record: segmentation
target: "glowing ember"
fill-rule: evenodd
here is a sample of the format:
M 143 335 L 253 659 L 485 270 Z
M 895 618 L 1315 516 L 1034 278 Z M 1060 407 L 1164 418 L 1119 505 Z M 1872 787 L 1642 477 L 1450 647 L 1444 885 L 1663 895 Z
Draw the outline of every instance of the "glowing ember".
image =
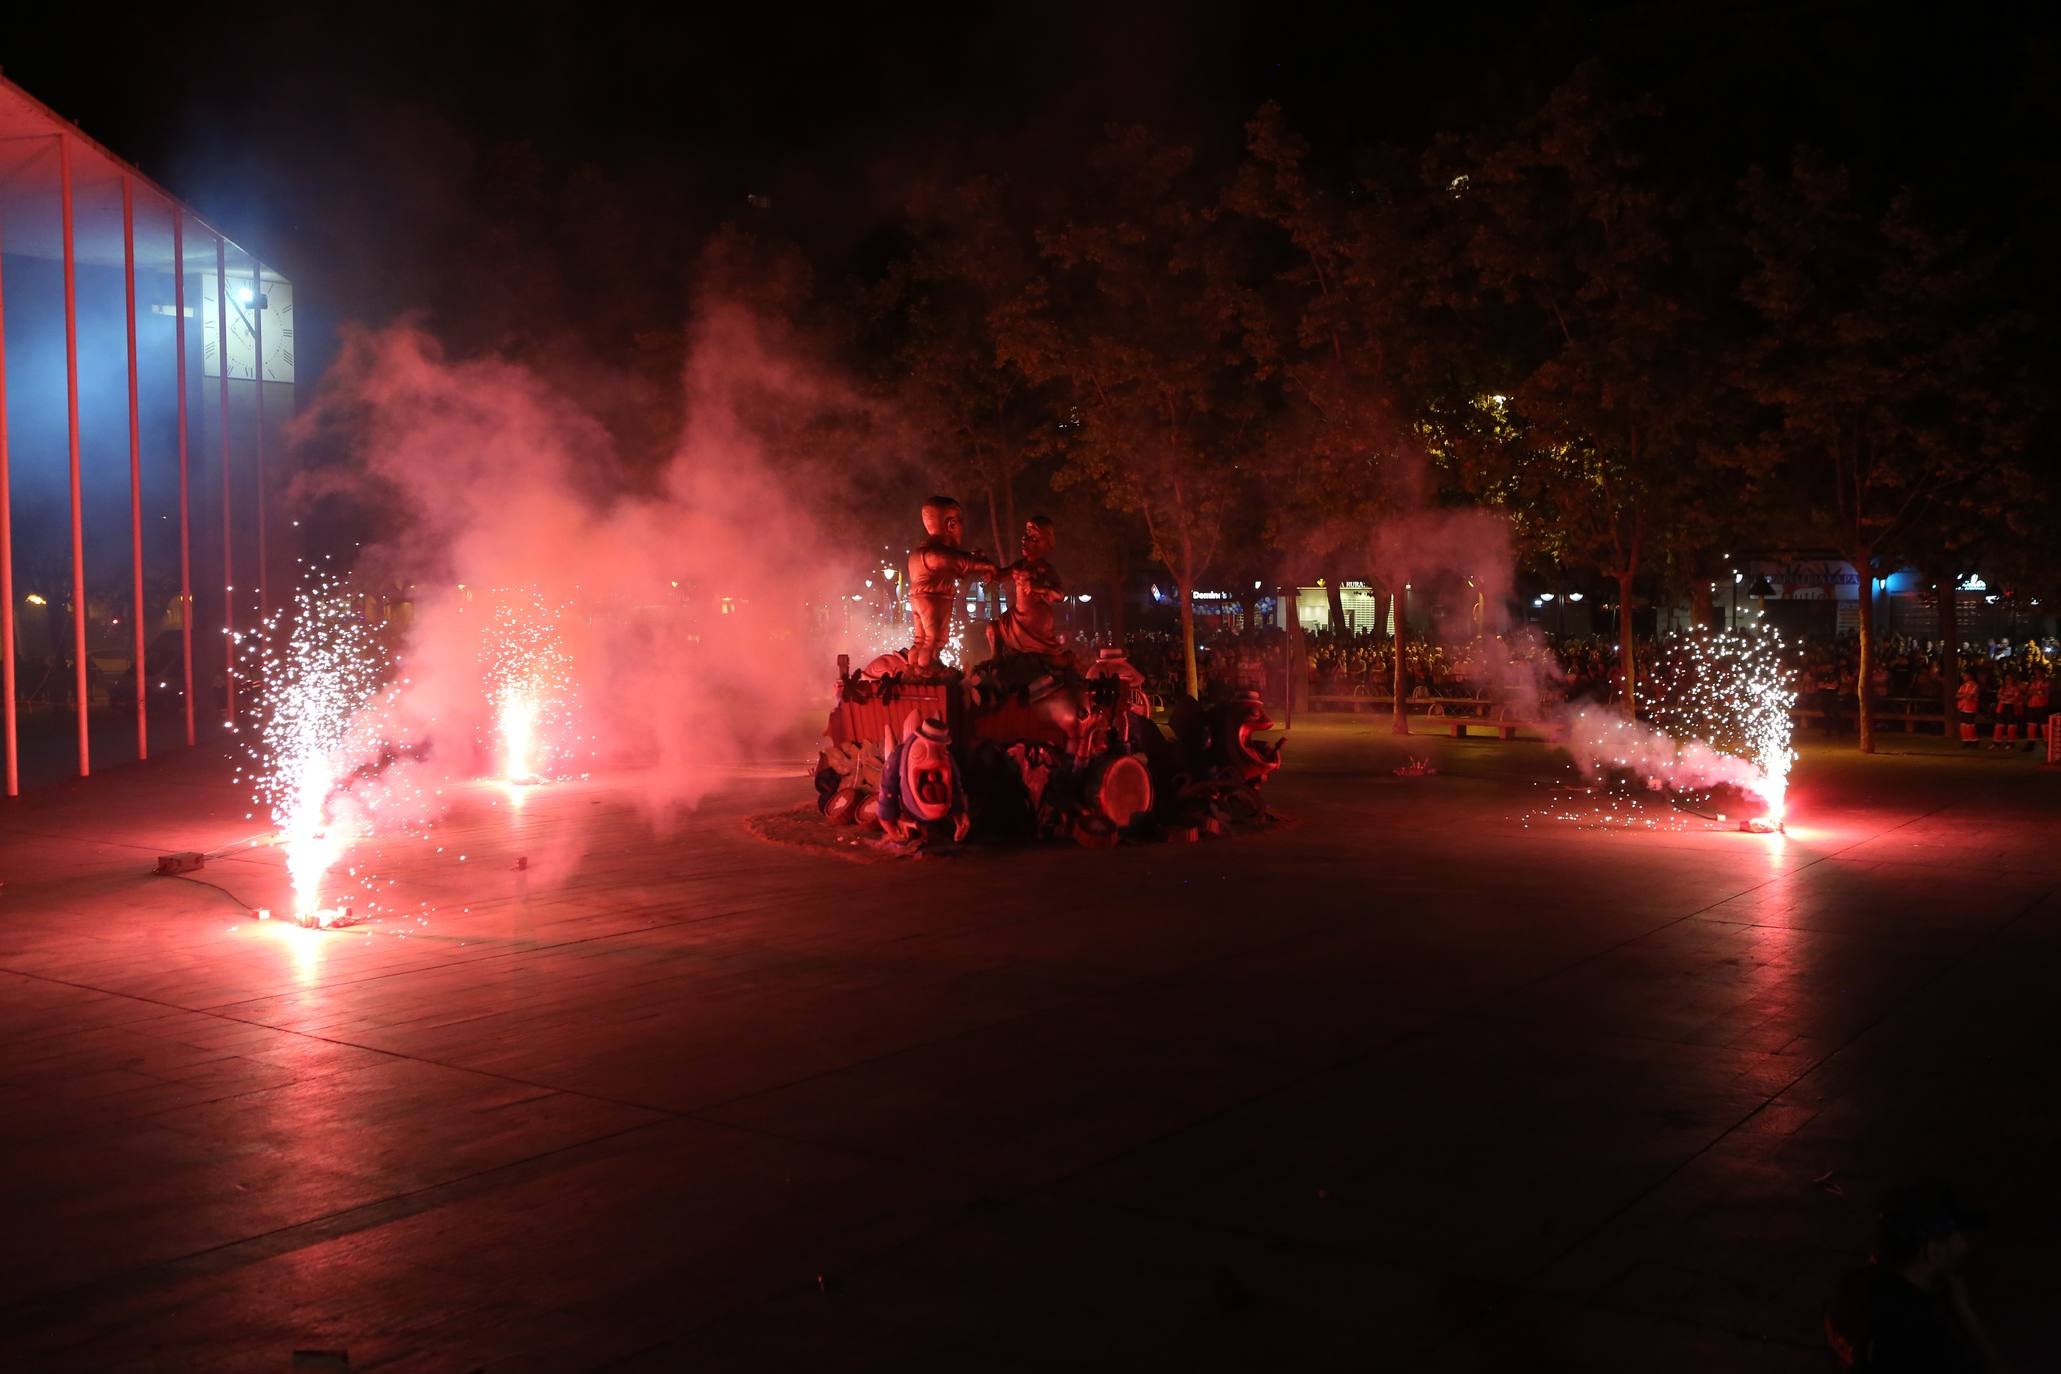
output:
M 320 910 L 324 876 L 351 844 L 355 821 L 332 810 L 331 802 L 346 776 L 361 715 L 379 690 L 386 662 L 382 645 L 359 615 L 355 603 L 327 579 L 319 579 L 242 644 L 246 675 L 257 685 L 260 721 L 256 743 L 249 752 L 258 803 L 269 807 L 276 826 L 276 842 L 284 846 L 295 900 L 295 919 L 305 922 Z

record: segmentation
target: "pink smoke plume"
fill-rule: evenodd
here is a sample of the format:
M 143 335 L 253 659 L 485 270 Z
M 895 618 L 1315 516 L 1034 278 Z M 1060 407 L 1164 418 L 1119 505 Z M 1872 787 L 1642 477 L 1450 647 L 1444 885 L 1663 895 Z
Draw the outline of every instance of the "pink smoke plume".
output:
M 799 751 L 797 735 L 825 697 L 829 668 L 809 615 L 848 581 L 801 493 L 821 496 L 828 476 L 794 440 L 822 417 L 857 404 L 845 389 L 768 339 L 768 329 L 744 311 L 715 308 L 697 320 L 685 378 L 686 426 L 671 460 L 655 475 L 625 472 L 601 427 L 530 372 L 504 361 L 451 359 L 425 333 L 405 328 L 352 334 L 300 431 L 345 452 L 309 485 L 375 506 L 383 534 L 360 558 L 360 576 L 411 589 L 415 616 L 396 655 L 400 673 L 380 707 L 386 741 L 412 749 L 393 790 L 435 810 L 439 781 L 478 776 L 497 731 L 506 731 L 506 665 L 495 667 L 487 628 L 512 605 L 552 607 L 553 692 L 566 736 L 540 745 L 565 766 L 622 769 L 653 821 L 662 824 L 701 798 L 728 763 Z
M 1563 712 L 1561 720 L 1568 730 L 1566 747 L 1585 776 L 1613 769 L 1635 772 L 1653 790 L 1700 791 L 1729 784 L 1759 795 L 1763 774 L 1753 761 L 1720 751 L 1699 739 L 1679 739 L 1642 722 L 1629 720 L 1609 708 L 1593 707 Z

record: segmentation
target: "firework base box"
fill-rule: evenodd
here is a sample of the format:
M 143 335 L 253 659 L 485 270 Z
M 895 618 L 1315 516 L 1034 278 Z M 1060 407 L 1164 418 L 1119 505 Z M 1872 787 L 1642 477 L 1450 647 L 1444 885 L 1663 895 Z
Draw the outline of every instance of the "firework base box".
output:
M 312 912 L 301 913 L 296 918 L 296 923 L 307 928 L 334 929 L 354 924 L 356 919 L 353 908 L 323 908 Z
M 198 851 L 183 851 L 158 856 L 153 872 L 161 876 L 172 876 L 200 870 L 205 866 L 205 854 Z

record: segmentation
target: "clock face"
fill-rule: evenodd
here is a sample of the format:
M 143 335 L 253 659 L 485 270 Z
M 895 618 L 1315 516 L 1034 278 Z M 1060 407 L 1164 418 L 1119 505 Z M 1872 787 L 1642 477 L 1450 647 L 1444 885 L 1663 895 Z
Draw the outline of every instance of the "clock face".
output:
M 281 280 L 265 281 L 262 306 L 250 278 L 231 275 L 227 280 L 226 302 L 218 295 L 216 274 L 201 274 L 204 376 L 219 377 L 226 373 L 231 379 L 252 380 L 259 372 L 259 338 L 262 334 L 264 380 L 291 383 L 295 380 L 293 293 L 292 284 Z M 225 333 L 218 303 L 226 304 L 227 328 Z
M 261 317 L 262 372 L 266 381 L 290 383 L 295 380 L 294 361 L 295 320 L 292 283 L 273 280 L 266 285 L 266 304 Z

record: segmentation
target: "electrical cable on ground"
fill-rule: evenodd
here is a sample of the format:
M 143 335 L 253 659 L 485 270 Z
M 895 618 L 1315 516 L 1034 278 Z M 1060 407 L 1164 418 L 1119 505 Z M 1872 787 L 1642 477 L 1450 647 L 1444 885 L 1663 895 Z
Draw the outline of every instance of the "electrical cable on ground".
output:
M 171 876 L 181 881 L 211 888 L 225 895 L 251 915 L 255 916 L 262 908 L 249 902 L 223 885 L 210 880 L 194 877 L 190 874 L 176 874 Z

